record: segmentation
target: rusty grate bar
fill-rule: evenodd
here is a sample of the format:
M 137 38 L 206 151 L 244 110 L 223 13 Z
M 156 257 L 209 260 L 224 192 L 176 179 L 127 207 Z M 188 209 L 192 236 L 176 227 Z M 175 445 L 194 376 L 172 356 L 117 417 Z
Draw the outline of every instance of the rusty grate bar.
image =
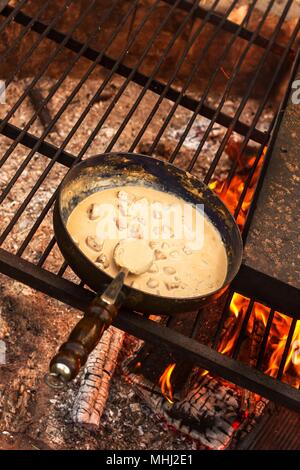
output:
M 92 46 L 96 31 L 92 31 L 84 42 L 75 39 L 76 30 L 93 11 L 95 2 L 90 2 L 88 8 L 80 14 L 67 32 L 58 31 L 56 24 L 73 2 L 68 0 L 47 24 L 39 20 L 40 10 L 33 17 L 21 11 L 26 1 L 14 8 L 7 6 L 2 13 L 4 20 L 0 25 L 0 35 L 10 23 L 21 27 L 19 35 L 2 56 L 9 56 L 17 45 L 23 42 L 29 32 L 34 34 L 34 43 L 17 62 L 6 83 L 7 87 L 34 52 L 38 44 L 49 40 L 55 48 L 45 60 L 34 78 L 0 122 L 0 133 L 13 141 L 0 158 L 0 168 L 11 160 L 22 144 L 30 150 L 0 194 L 0 205 L 5 203 L 27 168 L 36 157 L 48 157 L 46 166 L 36 179 L 29 180 L 21 205 L 16 206 L 10 219 L 0 235 L 0 242 L 5 244 L 25 212 L 53 169 L 62 164 L 66 170 L 84 157 L 118 105 L 133 84 L 136 92 L 113 133 L 105 143 L 106 151 L 114 151 L 125 129 L 151 92 L 156 101 L 128 147 L 131 152 L 142 142 L 149 129 L 155 129 L 149 153 L 155 153 L 169 124 L 176 120 L 176 110 L 183 108 L 189 113 L 183 132 L 177 139 L 176 146 L 170 154 L 170 160 L 180 164 L 179 153 L 198 117 L 202 116 L 209 120 L 205 131 L 186 168 L 193 172 L 203 152 L 204 146 L 215 124 L 225 127 L 225 134 L 204 178 L 207 183 L 218 166 L 229 138 L 234 131 L 244 138 L 241 153 L 251 140 L 259 145 L 256 164 L 276 125 L 274 118 L 265 132 L 259 129 L 258 122 L 266 106 L 267 100 L 289 57 L 294 56 L 293 46 L 300 27 L 299 21 L 285 47 L 278 46 L 277 39 L 292 2 L 287 1 L 270 38 L 262 37 L 263 26 L 274 4 L 274 0 L 269 1 L 254 32 L 245 27 L 256 6 L 257 0 L 253 0 L 249 5 L 248 12 L 240 24 L 234 24 L 227 18 L 239 2 L 234 0 L 229 4 L 225 15 L 216 12 L 220 0 L 215 1 L 210 11 L 202 9 L 196 2 L 158 0 L 151 2 L 143 17 L 137 22 L 136 10 L 139 4 L 138 0 L 132 2 L 98 50 Z M 296 316 L 292 321 L 276 379 L 266 375 L 262 369 L 277 305 L 270 312 L 258 354 L 256 368 L 242 364 L 238 359 L 255 303 L 261 300 L 260 295 L 253 295 L 243 318 L 240 332 L 230 358 L 217 351 L 234 291 L 239 292 L 238 281 L 230 290 L 223 313 L 217 326 L 212 348 L 196 341 L 197 333 L 202 324 L 202 312 L 198 312 L 190 329 L 190 337 L 154 323 L 142 316 L 125 311 L 116 321 L 116 326 L 153 343 L 163 341 L 172 349 L 178 350 L 195 363 L 239 385 L 300 410 L 298 391 L 282 382 L 296 324 Z M 78 281 L 71 282 L 61 276 L 68 275 L 66 262 L 55 268 L 57 273 L 50 272 L 49 260 L 56 247 L 55 239 L 50 235 L 42 252 L 32 261 L 24 259 L 52 207 L 62 175 L 58 179 L 53 191 L 36 215 L 31 225 L 13 253 L 0 247 L 0 271 L 75 307 L 83 310 L 93 294 Z M 29 91 L 36 86 L 56 57 L 65 51 L 72 53 L 67 66 L 48 91 L 47 95 L 21 129 L 14 125 L 14 116 L 28 96 Z M 46 139 L 88 81 L 99 67 L 106 72 L 86 106 L 58 146 Z M 60 90 L 76 65 L 83 59 L 88 59 L 88 66 L 39 137 L 31 132 L 31 128 L 38 116 L 38 111 L 51 102 L 52 97 Z M 222 111 L 223 105 L 236 81 L 240 70 L 253 46 L 261 46 L 262 54 L 245 93 L 232 116 Z M 265 61 L 274 52 L 280 54 L 272 79 L 266 88 L 265 96 L 259 101 L 256 113 L 249 124 L 240 120 Z M 190 92 L 190 85 L 201 69 L 215 41 L 223 30 L 231 33 L 230 39 L 216 59 L 216 69 L 209 78 L 203 93 L 197 99 Z M 123 80 L 115 90 L 103 113 L 85 136 L 75 154 L 68 146 L 92 108 L 103 95 L 116 74 Z M 132 66 L 127 65 L 126 58 L 155 9 L 163 2 L 169 5 L 167 13 L 152 31 L 147 44 Z M 150 72 L 144 73 L 141 69 L 153 44 L 164 30 L 170 18 L 180 9 L 184 10 L 182 20 L 173 32 Z M 215 78 L 224 66 L 231 50 L 240 38 L 245 39 L 232 73 L 225 84 L 219 103 L 216 107 L 206 103 L 214 90 Z M 189 76 L 178 86 L 176 81 L 191 49 L 208 23 L 215 26 L 195 62 Z M 165 81 L 158 77 L 169 53 L 196 16 L 202 20 L 187 38 L 174 67 Z M 115 57 L 110 55 L 110 48 L 129 23 L 130 27 L 126 42 Z M 116 0 L 101 18 L 99 26 L 105 25 L 120 3 Z M 168 103 L 169 108 L 158 126 L 160 107 Z M 245 197 L 251 178 L 252 166 L 241 197 Z M 236 168 L 233 164 L 228 175 L 235 176 Z M 242 203 L 243 199 L 238 202 L 236 215 Z M 249 286 L 256 274 L 252 271 Z M 47 269 L 42 268 L 47 262 Z
M 256 370 L 242 363 L 221 354 L 195 340 L 190 338 L 150 320 L 143 316 L 123 310 L 114 321 L 114 325 L 135 336 L 158 345 L 165 344 L 169 349 L 180 353 L 194 363 L 238 385 L 298 411 L 300 411 L 299 391 Z M 0 248 L 0 263 L 1 271 L 10 276 L 60 300 L 83 311 L 94 296 L 90 291 L 77 286 L 65 279 L 61 279 L 53 274 L 38 268 L 25 260 L 18 258 L 18 262 L 14 263 L 14 257 L 9 255 Z
M 110 70 L 114 70 L 114 72 L 126 78 L 132 73 L 132 68 L 120 63 L 115 71 L 116 60 L 104 54 L 99 64 Z M 180 105 L 192 111 L 197 108 L 198 102 L 192 97 L 185 95 L 180 100 Z M 45 36 L 57 43 L 62 43 L 65 39 L 65 35 L 54 29 L 50 29 Z M 165 88 L 164 84 L 154 78 L 148 88 L 156 94 L 162 94 Z M 74 52 L 79 52 L 83 44 L 73 38 L 66 41 L 65 47 Z M 131 80 L 141 86 L 145 86 L 149 78 L 137 70 Z M 199 113 L 208 119 L 212 119 L 214 113 L 214 109 L 207 105 L 203 104 Z M 96 61 L 100 52 L 92 48 L 88 47 L 83 56 L 92 61 Z M 25 26 L 31 21 L 30 16 L 20 13 L 15 16 L 15 22 Z M 220 124 L 225 127 L 229 127 L 231 122 L 231 118 L 225 114 L 221 112 L 217 121 Z M 264 133 L 257 129 L 254 129 L 251 135 L 252 140 L 262 143 L 265 137 Z M 238 121 L 235 126 L 234 130 L 241 135 L 245 135 L 248 130 L 248 126 L 242 122 Z M 179 93 L 176 89 L 170 88 L 166 94 L 166 98 L 174 102 L 178 99 Z M 37 20 L 30 29 L 41 34 L 45 32 L 46 26 Z M 11 11 L 11 7 L 7 7 L 0 13 L 7 16 Z
M 231 33 L 235 33 L 238 29 L 237 24 L 227 19 L 221 28 Z M 248 41 L 251 41 L 252 32 L 243 26 L 237 35 L 242 38 Z M 260 35 L 258 35 L 253 43 L 263 48 L 267 47 L 269 43 L 268 39 Z M 209 21 L 214 25 L 217 26 L 221 23 L 222 19 L 222 15 L 217 13 L 212 15 Z M 185 0 L 181 0 L 178 7 L 185 11 L 189 11 L 191 7 L 191 3 Z M 199 5 L 195 11 L 195 15 L 200 18 L 204 18 L 207 10 Z M 284 53 L 284 48 L 279 44 L 272 44 L 272 50 L 278 54 Z M 162 0 L 169 4 L 174 4 L 174 0 Z
M 149 150 L 149 154 L 152 154 L 157 146 L 161 137 L 181 102 L 188 88 L 204 60 L 210 47 L 214 40 L 218 35 L 226 19 L 225 15 L 221 22 L 220 22 L 201 53 L 198 58 L 187 80 L 183 85 L 179 95 L 153 142 Z M 181 144 L 176 147 L 170 158 L 170 162 L 174 161 L 175 158 L 192 125 L 201 109 L 217 75 L 220 71 L 226 59 L 226 57 L 238 35 L 238 34 L 244 23 L 246 23 L 255 7 L 256 3 L 255 0 L 249 7 L 248 12 L 240 26 L 235 32 L 223 52 L 216 66 L 216 70 L 209 82 L 206 89 L 196 107 L 193 114 L 193 119 L 190 121 L 191 125 L 187 127 L 180 140 Z M 151 122 L 163 99 L 167 94 L 185 58 L 185 52 L 178 62 L 174 74 L 170 79 L 164 90 L 157 101 L 145 123 L 130 148 L 130 151 L 134 151 L 143 134 Z M 187 44 L 186 48 L 188 51 L 194 41 L 194 36 L 199 34 L 205 25 L 203 22 Z M 227 11 L 228 16 L 237 3 L 233 2 Z M 211 17 L 212 11 L 207 14 L 207 21 Z M 187 170 L 192 171 L 193 164 Z M 215 2 L 213 8 L 217 6 L 217 2 Z M 271 7 L 273 2 L 270 2 Z
M 226 355 L 234 359 L 239 359 L 242 345 L 247 338 L 247 329 L 249 325 L 250 318 L 255 319 L 257 314 L 260 317 L 267 316 L 267 320 L 263 328 L 263 333 L 259 347 L 256 352 L 256 356 L 255 369 L 262 371 L 271 369 L 269 361 L 264 364 L 266 353 L 269 349 L 269 356 L 272 357 L 272 345 L 268 343 L 270 339 L 270 334 L 272 327 L 278 323 L 278 318 L 288 317 L 281 313 L 276 312 L 260 302 L 256 304 L 255 299 L 252 297 L 248 302 L 247 308 L 243 311 L 240 306 L 239 317 L 231 319 L 232 326 L 236 323 L 237 330 L 240 323 L 240 328 L 237 334 L 233 335 L 231 350 L 227 351 Z M 296 328 L 300 323 L 296 315 L 291 320 L 290 325 L 282 329 L 281 335 L 277 339 L 279 344 L 278 351 L 283 347 L 282 344 L 284 341 L 284 347 L 282 351 L 281 358 L 279 351 L 278 354 L 279 359 L 276 364 L 272 364 L 274 371 L 271 376 L 276 380 L 276 383 L 293 381 L 292 375 L 286 369 L 288 365 L 287 360 L 292 357 L 293 346 L 292 341 L 295 336 Z M 219 322 L 213 344 L 213 348 L 218 351 L 222 341 L 222 333 L 225 332 L 225 323 L 229 318 L 231 310 L 230 308 L 233 303 L 233 291 L 231 291 L 227 298 L 226 304 Z M 243 297 L 244 301 L 247 299 L 235 292 L 236 298 Z M 292 386 L 297 390 L 297 384 Z M 262 320 L 260 324 L 262 328 L 263 322 Z M 261 312 L 263 307 L 263 315 Z M 268 376 L 271 373 L 267 372 Z
M 44 141 L 40 141 L 36 136 L 28 132 L 22 133 L 22 130 L 13 125 L 9 123 L 4 123 L 2 130 L 2 134 L 10 139 L 14 141 L 18 139 L 20 143 L 30 149 L 33 149 L 39 142 L 39 152 L 45 156 L 51 159 L 55 156 L 59 149 L 52 144 L 48 142 Z M 75 156 L 70 153 L 65 151 L 61 151 L 59 157 L 57 161 L 67 167 L 71 167 L 74 162 Z M 3 122 L 3 120 L 0 120 L 0 127 Z

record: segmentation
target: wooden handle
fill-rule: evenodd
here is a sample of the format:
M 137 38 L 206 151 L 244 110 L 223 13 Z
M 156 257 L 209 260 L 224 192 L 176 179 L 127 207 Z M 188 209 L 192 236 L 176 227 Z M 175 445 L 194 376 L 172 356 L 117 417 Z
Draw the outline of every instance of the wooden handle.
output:
M 56 388 L 60 388 L 67 382 L 75 378 L 81 368 L 85 363 L 90 352 L 95 348 L 104 332 L 112 322 L 118 310 L 115 304 L 108 304 L 100 297 L 96 297 L 89 306 L 84 316 L 76 325 L 69 336 L 68 340 L 61 346 L 58 352 L 51 361 L 50 366 L 50 372 L 46 379 L 48 385 Z

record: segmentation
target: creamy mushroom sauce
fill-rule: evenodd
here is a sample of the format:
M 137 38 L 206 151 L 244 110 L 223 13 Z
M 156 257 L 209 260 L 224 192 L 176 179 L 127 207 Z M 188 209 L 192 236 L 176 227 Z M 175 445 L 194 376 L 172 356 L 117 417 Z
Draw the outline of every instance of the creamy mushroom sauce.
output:
M 227 271 L 227 257 L 225 247 L 218 231 L 206 216 L 189 203 L 174 195 L 143 186 L 126 186 L 117 188 L 107 189 L 94 193 L 79 203 L 71 213 L 67 222 L 67 230 L 84 254 L 100 268 L 113 277 L 119 272 L 113 258 L 114 248 L 121 239 L 129 238 L 146 239 L 153 251 L 154 262 L 147 272 L 141 275 L 128 274 L 126 284 L 143 291 L 158 295 L 174 298 L 204 296 L 222 287 Z M 201 223 L 203 230 L 202 245 L 197 242 L 196 233 Z M 138 248 L 133 255 L 140 258 L 144 255 Z M 190 217 L 187 224 L 185 214 L 188 205 Z

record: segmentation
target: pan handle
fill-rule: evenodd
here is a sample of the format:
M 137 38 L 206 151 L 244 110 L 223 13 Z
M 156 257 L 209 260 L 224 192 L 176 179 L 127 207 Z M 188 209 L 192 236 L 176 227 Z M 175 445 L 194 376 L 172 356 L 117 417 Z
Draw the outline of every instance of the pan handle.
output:
M 111 324 L 118 312 L 121 303 L 120 299 L 120 295 L 125 279 L 127 273 L 121 270 L 104 292 L 102 295 L 96 297 L 89 305 L 84 316 L 76 325 L 69 336 L 66 342 L 62 344 L 58 352 L 52 359 L 50 363 L 50 371 L 45 378 L 47 384 L 53 388 L 61 388 L 68 382 L 76 377 L 80 369 L 85 363 L 89 355 L 98 343 L 104 332 Z

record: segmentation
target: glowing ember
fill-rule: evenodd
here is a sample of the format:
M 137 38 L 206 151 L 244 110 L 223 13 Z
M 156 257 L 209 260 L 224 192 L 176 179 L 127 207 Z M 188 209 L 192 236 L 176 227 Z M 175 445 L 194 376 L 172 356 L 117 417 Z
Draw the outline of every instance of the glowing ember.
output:
M 161 390 L 163 395 L 167 400 L 170 403 L 174 403 L 173 395 L 173 391 L 170 378 L 174 369 L 175 369 L 176 363 L 172 363 L 174 364 L 169 364 L 161 376 L 159 380 L 159 385 L 161 386 Z

